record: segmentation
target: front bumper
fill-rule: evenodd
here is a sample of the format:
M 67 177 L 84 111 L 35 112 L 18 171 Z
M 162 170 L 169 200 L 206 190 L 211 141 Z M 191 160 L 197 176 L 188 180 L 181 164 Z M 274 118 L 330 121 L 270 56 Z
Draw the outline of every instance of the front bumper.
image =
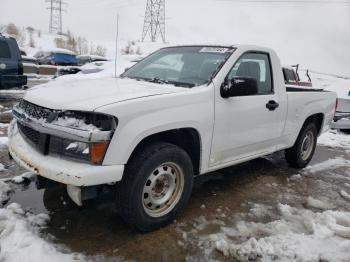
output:
M 21 75 L 0 75 L 0 87 L 3 89 L 7 89 L 15 87 L 19 87 L 23 86 L 27 84 L 27 76 Z
M 332 122 L 331 127 L 331 128 L 336 129 L 349 129 L 350 131 L 350 113 L 344 113 L 336 112 L 336 113 Z
M 8 143 L 9 152 L 15 161 L 28 170 L 35 172 L 39 175 L 54 181 L 67 185 L 68 189 L 75 188 L 77 192 L 80 187 L 84 187 L 111 183 L 120 181 L 122 178 L 124 170 L 124 165 L 101 166 L 97 166 L 86 163 L 81 163 L 48 155 L 44 155 L 35 150 L 32 146 L 25 141 L 18 130 L 16 120 L 11 122 L 8 131 L 9 140 Z M 76 200 L 70 195 L 73 200 L 78 204 Z

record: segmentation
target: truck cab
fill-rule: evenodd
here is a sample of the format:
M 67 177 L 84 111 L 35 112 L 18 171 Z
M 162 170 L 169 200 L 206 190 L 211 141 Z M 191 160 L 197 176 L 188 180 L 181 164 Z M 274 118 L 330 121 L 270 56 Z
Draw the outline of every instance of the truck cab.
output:
M 0 89 L 6 89 L 15 87 L 19 87 L 23 86 L 27 84 L 27 77 L 23 75 L 23 66 L 21 54 L 17 43 L 15 39 L 11 37 L 7 37 L 0 34 Z

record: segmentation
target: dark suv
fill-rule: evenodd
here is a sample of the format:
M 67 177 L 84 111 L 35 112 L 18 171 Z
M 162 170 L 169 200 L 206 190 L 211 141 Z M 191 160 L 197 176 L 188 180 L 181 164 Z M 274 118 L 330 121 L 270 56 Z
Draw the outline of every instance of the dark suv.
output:
M 15 39 L 11 37 L 4 36 L 0 34 L 0 89 L 6 89 L 14 87 L 19 87 L 23 86 L 27 84 L 27 76 L 23 76 L 23 65 L 20 51 L 17 43 Z

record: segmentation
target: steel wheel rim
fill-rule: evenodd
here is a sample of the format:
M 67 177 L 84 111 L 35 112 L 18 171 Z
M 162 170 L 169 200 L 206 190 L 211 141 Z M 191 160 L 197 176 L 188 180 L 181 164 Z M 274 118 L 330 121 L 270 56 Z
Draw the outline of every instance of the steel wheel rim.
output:
M 144 210 L 149 216 L 154 217 L 160 217 L 165 215 L 172 211 L 176 205 L 179 201 L 182 195 L 184 187 L 184 175 L 182 169 L 175 163 L 171 162 L 167 162 L 162 164 L 155 169 L 151 173 L 147 179 L 144 185 L 142 195 L 142 201 Z
M 308 131 L 305 136 L 302 143 L 301 148 L 301 156 L 302 160 L 306 161 L 310 156 L 312 152 L 314 145 L 314 135 L 312 131 Z

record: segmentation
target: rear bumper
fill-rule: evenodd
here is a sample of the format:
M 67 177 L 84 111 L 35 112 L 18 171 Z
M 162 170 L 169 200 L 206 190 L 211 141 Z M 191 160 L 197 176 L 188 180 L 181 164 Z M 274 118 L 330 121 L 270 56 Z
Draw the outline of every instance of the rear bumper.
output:
M 349 129 L 350 131 L 350 113 L 342 113 L 336 112 L 336 113 L 332 122 L 331 127 L 334 129 Z
M 15 161 L 27 169 L 34 172 L 43 177 L 69 186 L 70 187 L 84 187 L 104 184 L 116 182 L 120 181 L 122 178 L 124 170 L 124 165 L 102 166 L 96 166 L 85 163 L 81 163 L 48 155 L 44 155 L 35 150 L 31 145 L 26 142 L 18 131 L 16 121 L 12 121 L 8 131 L 9 140 L 8 143 L 9 152 Z
M 0 88 L 5 89 L 7 89 L 15 87 L 19 87 L 23 86 L 27 84 L 27 76 L 21 75 L 0 75 Z

